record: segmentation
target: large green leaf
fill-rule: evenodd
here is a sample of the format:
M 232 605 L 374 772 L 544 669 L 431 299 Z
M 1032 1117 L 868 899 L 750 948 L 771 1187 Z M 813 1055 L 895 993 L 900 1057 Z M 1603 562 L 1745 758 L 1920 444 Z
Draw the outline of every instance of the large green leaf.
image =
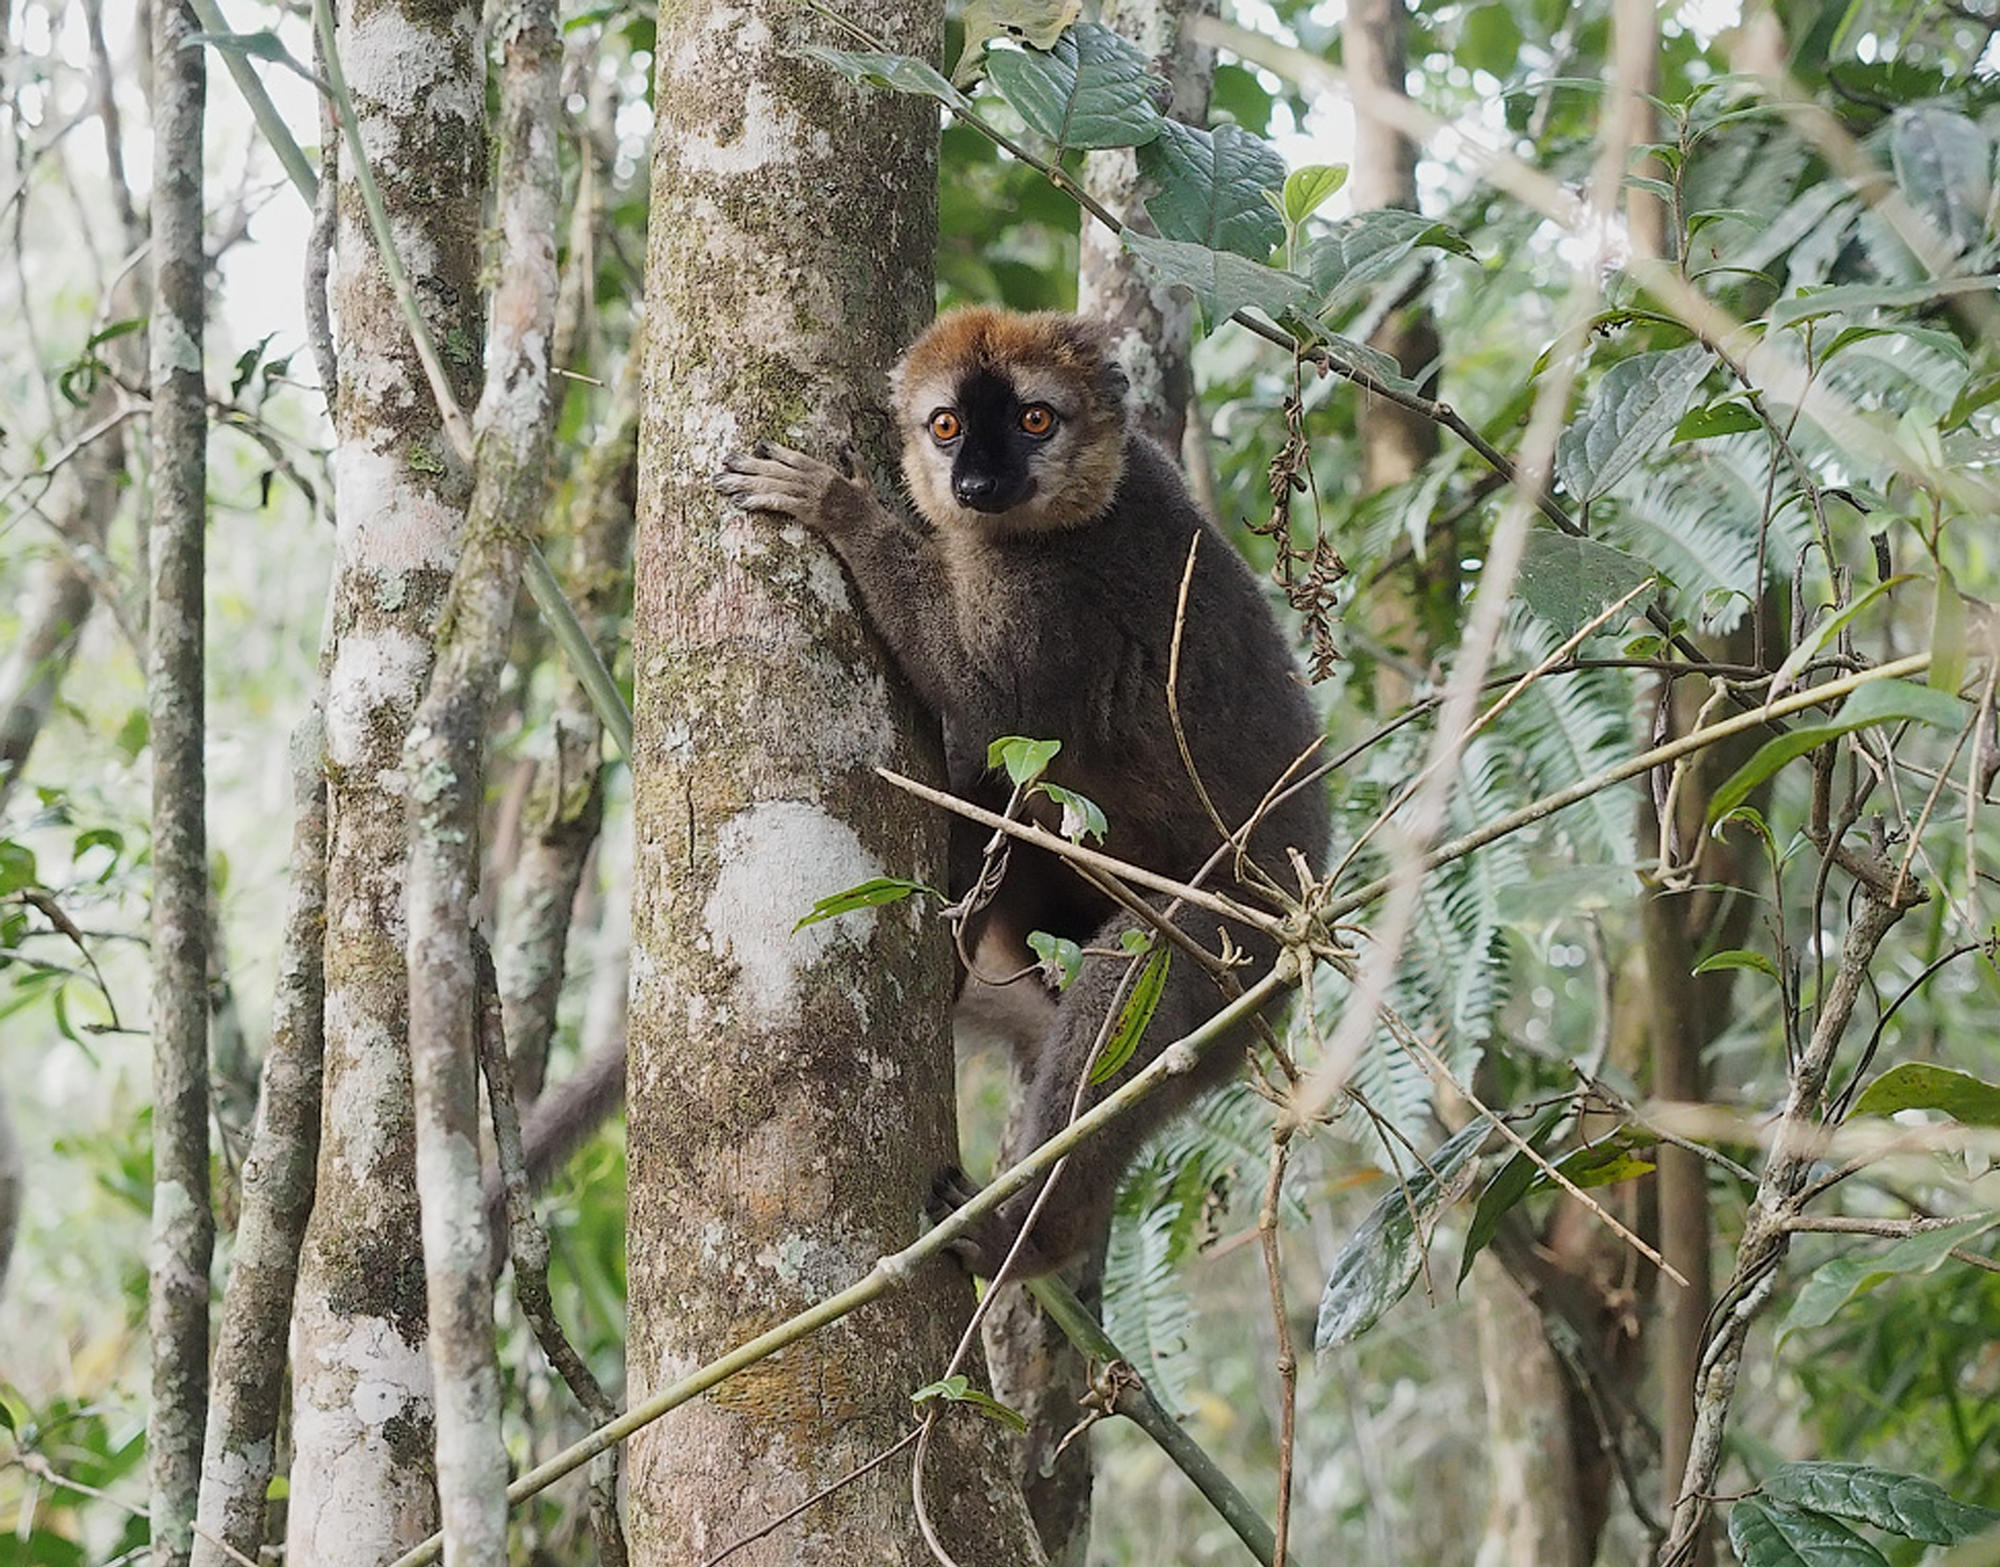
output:
M 2000 276 L 1986 275 L 1931 280 L 1919 283 L 1877 285 L 1867 284 L 1841 285 L 1814 290 L 1776 302 L 1771 311 L 1772 325 L 1780 327 L 1835 314 L 1863 314 L 1880 309 L 1902 309 L 1930 304 L 1935 300 L 1973 293 L 1991 293 L 2000 288 Z
M 1479 1254 L 1497 1234 L 1501 1219 L 1529 1193 L 1540 1170 L 1526 1151 L 1517 1151 L 1489 1181 L 1479 1197 L 1463 1246 L 1457 1280 L 1462 1284 Z M 1524 1140 L 1539 1153 L 1569 1112 L 1564 1104 L 1549 1111 Z
M 1081 0 L 967 0 L 962 13 L 963 41 L 960 56 L 952 74 L 953 86 L 970 89 L 984 72 L 987 46 L 996 38 L 1013 38 L 1039 50 L 1050 50 L 1081 11 Z
M 1985 1214 L 1906 1237 L 1880 1250 L 1870 1248 L 1839 1258 L 1815 1271 L 1802 1287 L 1782 1325 L 1781 1332 L 1824 1325 L 1849 1300 L 1894 1276 L 1930 1273 L 1942 1264 L 1952 1249 L 2000 1222 L 2000 1214 Z
M 1420 1169 L 1374 1205 L 1334 1259 L 1319 1306 L 1315 1334 L 1315 1347 L 1322 1351 L 1349 1342 L 1371 1327 L 1410 1287 L 1418 1275 L 1429 1236 L 1437 1215 L 1464 1192 L 1475 1173 L 1472 1161 L 1491 1128 L 1483 1118 L 1466 1127 L 1440 1147 L 1426 1168 Z
M 1030 48 L 989 51 L 986 68 L 994 84 L 1032 129 L 1062 148 L 1096 149 L 1145 145 L 1159 135 L 1164 121 L 1154 97 L 1162 82 L 1151 73 L 1146 55 L 1128 40 L 1096 23 L 1076 25 L 1047 52 Z
M 1159 941 L 1132 986 L 1120 1011 L 1111 1036 L 1090 1075 L 1092 1085 L 1107 1081 L 1123 1068 L 1131 1058 L 1152 1019 L 1162 995 L 1172 955 L 1163 940 Z
M 1897 182 L 1905 198 L 1927 215 L 1954 256 L 1982 242 L 1991 198 L 1994 148 L 1985 131 L 1971 120 L 1934 104 L 1898 109 L 1891 123 L 1891 156 Z
M 1709 805 L 1708 820 L 1711 824 L 1722 819 L 1762 783 L 1790 761 L 1843 734 L 1878 723 L 1918 721 L 1954 731 L 1964 723 L 1965 709 L 1955 696 L 1913 682 L 1881 680 L 1867 684 L 1848 697 L 1834 717 L 1822 723 L 1799 727 L 1766 743 L 1717 790 Z
M 1626 552 L 1588 538 L 1582 538 L 1539 527 L 1529 532 L 1514 586 L 1529 610 L 1567 638 L 1610 605 L 1657 574 L 1649 565 Z
M 1564 432 L 1558 445 L 1557 470 L 1565 488 L 1580 505 L 1600 496 L 1657 447 L 1665 444 L 1713 360 L 1708 350 L 1698 343 L 1676 349 L 1639 354 L 1613 365 L 1598 384 L 1577 420 Z
M 1892 1068 L 1870 1083 L 1853 1104 L 1853 1114 L 1887 1116 L 1904 1109 L 1937 1110 L 1968 1126 L 2000 1127 L 2000 1086 L 1986 1082 L 1966 1073 L 1928 1063 L 1906 1062 Z
M 1930 1479 L 1841 1462 L 1802 1462 L 1783 1465 L 1766 1479 L 1763 1489 L 1771 1499 L 1835 1516 L 1865 1522 L 1907 1539 L 1947 1545 L 1981 1534 L 2000 1523 L 2000 1512 L 1959 1501 Z
M 1729 1539 L 1743 1567 L 1890 1567 L 1885 1557 L 1866 1539 L 1836 1519 L 1784 1503 L 1742 1499 L 1732 1507 L 1729 1520 Z
M 952 107 L 968 106 L 971 101 L 928 62 L 909 56 L 879 51 L 845 51 L 805 44 L 797 51 L 802 55 L 828 65 L 855 82 L 908 94 L 931 97 Z
M 1311 292 L 1302 278 L 1233 253 L 1197 244 L 1137 234 L 1128 228 L 1122 237 L 1144 271 L 1158 282 L 1190 289 L 1210 326 L 1244 308 L 1257 308 L 1275 320 L 1304 306 Z
M 1145 203 L 1162 237 L 1236 253 L 1259 263 L 1265 260 L 1284 235 L 1283 223 L 1265 193 L 1282 189 L 1286 180 L 1285 162 L 1265 140 L 1228 124 L 1209 132 L 1166 119 L 1157 138 L 1137 151 L 1139 171 L 1157 184 L 1157 192 Z
M 1416 249 L 1438 249 L 1469 258 L 1474 254 L 1466 241 L 1448 226 L 1415 213 L 1392 208 L 1364 211 L 1339 220 L 1307 247 L 1300 263 L 1320 297 L 1319 314 L 1338 311 L 1370 286 L 1391 275 Z

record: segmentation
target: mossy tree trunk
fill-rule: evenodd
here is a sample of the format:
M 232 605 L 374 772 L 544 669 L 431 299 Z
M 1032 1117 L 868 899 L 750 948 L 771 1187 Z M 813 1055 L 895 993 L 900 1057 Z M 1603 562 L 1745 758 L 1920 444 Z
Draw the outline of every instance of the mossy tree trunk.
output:
M 834 556 L 817 541 L 728 509 L 709 484 L 725 452 L 765 436 L 828 455 L 849 439 L 886 475 L 892 449 L 882 409 L 884 366 L 931 314 L 938 120 L 927 102 L 861 90 L 792 51 L 804 41 L 839 42 L 795 4 L 762 2 L 662 11 L 647 286 L 651 330 L 642 407 L 634 641 L 636 849 L 630 1068 L 629 1384 L 633 1401 L 860 1276 L 915 1235 L 929 1180 L 954 1153 L 948 944 L 930 906 L 915 900 L 792 930 L 816 899 L 875 876 L 942 878 L 944 827 L 875 777 L 878 764 L 938 774 L 937 744 L 873 638 Z M 635 1562 L 702 1561 L 893 1446 L 911 1427 L 911 1392 L 942 1374 L 973 1301 L 964 1276 L 939 1259 L 890 1299 L 747 1372 L 633 1440 L 629 1489 Z M 953 1410 L 926 1466 L 927 1507 L 959 1561 L 1009 1567 L 1041 1556 L 991 1427 Z M 880 1466 L 741 1554 L 744 1563 L 929 1563 L 911 1508 L 909 1463 Z M 867 18 L 893 49 L 936 58 L 942 13 L 938 0 L 892 0 Z
M 300 1261 L 294 1323 L 293 1442 L 287 1559 L 300 1567 L 379 1563 L 421 1540 L 436 1523 L 433 1410 L 415 1171 L 405 962 L 408 780 L 403 769 L 403 741 L 432 669 L 435 622 L 456 560 L 470 482 L 452 451 L 372 237 L 350 159 L 342 157 L 333 295 L 340 361 L 333 471 L 338 525 L 326 707 L 328 811 L 323 1122 L 314 1207 Z M 398 251 L 465 407 L 476 401 L 481 333 L 477 260 L 486 160 L 484 80 L 475 9 L 411 0 L 341 0 L 337 44 Z

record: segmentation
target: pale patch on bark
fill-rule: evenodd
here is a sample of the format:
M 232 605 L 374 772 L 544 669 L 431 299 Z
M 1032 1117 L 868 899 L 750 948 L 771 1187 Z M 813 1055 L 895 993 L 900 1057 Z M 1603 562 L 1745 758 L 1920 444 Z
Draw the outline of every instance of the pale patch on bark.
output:
M 391 1105 L 408 1092 L 400 1075 L 396 1041 L 376 1015 L 379 1000 L 364 986 L 328 988 L 325 1000 L 325 1026 L 328 1037 L 342 1040 L 351 1059 L 345 1070 L 353 1087 L 327 1106 L 327 1137 L 322 1156 L 328 1162 L 347 1167 L 356 1186 L 368 1181 L 380 1165 L 393 1166 L 402 1156 L 394 1117 L 376 1114 L 377 1106 Z
M 702 915 L 711 951 L 737 965 L 735 996 L 743 1011 L 762 1028 L 777 1028 L 796 1017 L 796 993 L 803 975 L 841 939 L 865 942 L 874 926 L 874 909 L 864 909 L 793 932 L 793 925 L 820 899 L 886 873 L 851 828 L 817 806 L 791 800 L 755 804 L 725 822 L 717 837 L 718 874 Z M 857 994 L 855 1004 L 865 1017 L 865 1001 Z
M 301 1301 L 299 1345 L 312 1347 L 313 1361 L 302 1368 L 296 1387 L 294 1421 L 296 1448 L 312 1452 L 321 1462 L 293 1466 L 291 1500 L 293 1539 L 322 1540 L 337 1537 L 350 1543 L 349 1560 L 387 1560 L 427 1529 L 429 1510 L 428 1478 L 408 1467 L 404 1486 L 387 1491 L 377 1484 L 386 1466 L 379 1450 L 391 1440 L 387 1423 L 415 1415 L 429 1424 L 430 1379 L 422 1346 L 407 1345 L 384 1320 L 336 1318 L 326 1313 L 318 1301 Z
M 482 123 L 484 107 L 452 53 L 438 48 L 439 36 L 469 33 L 478 20 L 470 8 L 461 8 L 435 28 L 416 26 L 404 12 L 384 7 L 359 16 L 342 27 L 339 49 L 350 79 L 366 85 L 374 101 L 362 118 L 364 146 L 377 168 L 393 168 L 404 123 L 456 118 L 471 128 Z
M 328 762 L 337 767 L 362 766 L 380 752 L 379 728 L 384 710 L 391 710 L 419 685 L 429 668 L 431 649 L 422 640 L 400 631 L 385 630 L 374 634 L 355 633 L 340 642 L 330 675 L 326 714 Z
M 157 370 L 180 371 L 199 373 L 203 370 L 202 352 L 186 325 L 177 317 L 169 313 L 159 311 L 152 319 L 149 338 L 152 360 Z
M 457 530 L 463 516 L 430 491 L 411 487 L 406 453 L 372 449 L 357 440 L 343 440 L 335 452 L 333 466 L 337 511 L 337 575 L 359 564 L 376 573 L 422 570 L 449 572 L 457 559 Z M 403 368 L 380 356 L 359 356 L 343 347 L 343 374 L 354 377 L 365 395 L 372 396 L 364 381 L 370 363 L 376 365 L 385 379 L 403 377 Z

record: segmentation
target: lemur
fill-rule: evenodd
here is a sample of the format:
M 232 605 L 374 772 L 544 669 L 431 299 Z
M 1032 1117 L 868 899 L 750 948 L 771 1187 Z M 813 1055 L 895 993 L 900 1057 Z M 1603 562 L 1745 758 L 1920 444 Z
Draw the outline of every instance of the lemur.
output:
M 1006 735 L 1061 741 L 1049 779 L 1098 803 L 1108 821 L 1105 852 L 1176 880 L 1194 876 L 1224 840 L 1182 757 L 1169 715 L 1168 678 L 1180 584 L 1192 542 L 1199 541 L 1181 637 L 1176 696 L 1195 772 L 1222 821 L 1238 829 L 1321 732 L 1274 613 L 1248 566 L 1194 501 L 1164 450 L 1127 424 L 1124 379 L 1095 324 L 1072 316 L 971 307 L 947 313 L 910 346 L 890 376 L 903 475 L 918 521 L 884 503 L 856 464 L 846 471 L 769 442 L 727 458 L 716 486 L 750 511 L 803 524 L 834 547 L 859 590 L 867 617 L 942 728 L 952 789 L 998 811 L 1010 786 L 988 769 L 988 745 Z M 985 973 L 1013 973 L 1034 963 L 1027 937 L 1038 930 L 1113 954 L 1137 920 L 1046 852 L 1015 843 L 996 894 L 972 917 L 961 944 Z M 1072 1153 L 1013 1271 L 1049 1271 L 1074 1256 L 1108 1214 L 1120 1175 L 1146 1135 L 1236 1068 L 1241 1037 Z M 1029 1049 L 1023 1148 L 1064 1127 L 1128 958 L 1088 955 Z M 1170 958 L 1165 988 L 1140 1047 L 1118 1074 L 1086 1095 L 1087 1107 L 1213 1013 L 1223 1001 L 1214 979 L 1183 951 Z M 1318 865 L 1330 831 L 1323 791 L 1310 785 L 1287 796 L 1255 828 L 1249 858 L 1278 885 L 1296 888 L 1287 849 Z M 956 1249 L 972 1271 L 991 1277 L 1017 1237 L 1039 1188 L 1029 1186 Z M 978 878 L 988 831 L 955 819 L 948 893 L 962 900 Z M 1260 970 L 1277 955 L 1267 938 L 1230 921 L 1228 940 Z M 1220 919 L 1184 908 L 1175 926 L 1215 950 Z M 1210 884 L 1242 898 L 1232 853 Z

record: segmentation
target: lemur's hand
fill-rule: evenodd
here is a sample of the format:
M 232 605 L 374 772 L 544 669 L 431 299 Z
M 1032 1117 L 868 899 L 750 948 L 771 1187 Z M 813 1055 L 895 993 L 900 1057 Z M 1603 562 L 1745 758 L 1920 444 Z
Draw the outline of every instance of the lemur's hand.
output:
M 879 505 L 868 476 L 851 449 L 845 454 L 848 469 L 845 473 L 816 458 L 770 442 L 759 441 L 748 453 L 733 453 L 725 457 L 723 469 L 713 480 L 716 489 L 746 509 L 800 523 L 830 540 L 859 532 Z

